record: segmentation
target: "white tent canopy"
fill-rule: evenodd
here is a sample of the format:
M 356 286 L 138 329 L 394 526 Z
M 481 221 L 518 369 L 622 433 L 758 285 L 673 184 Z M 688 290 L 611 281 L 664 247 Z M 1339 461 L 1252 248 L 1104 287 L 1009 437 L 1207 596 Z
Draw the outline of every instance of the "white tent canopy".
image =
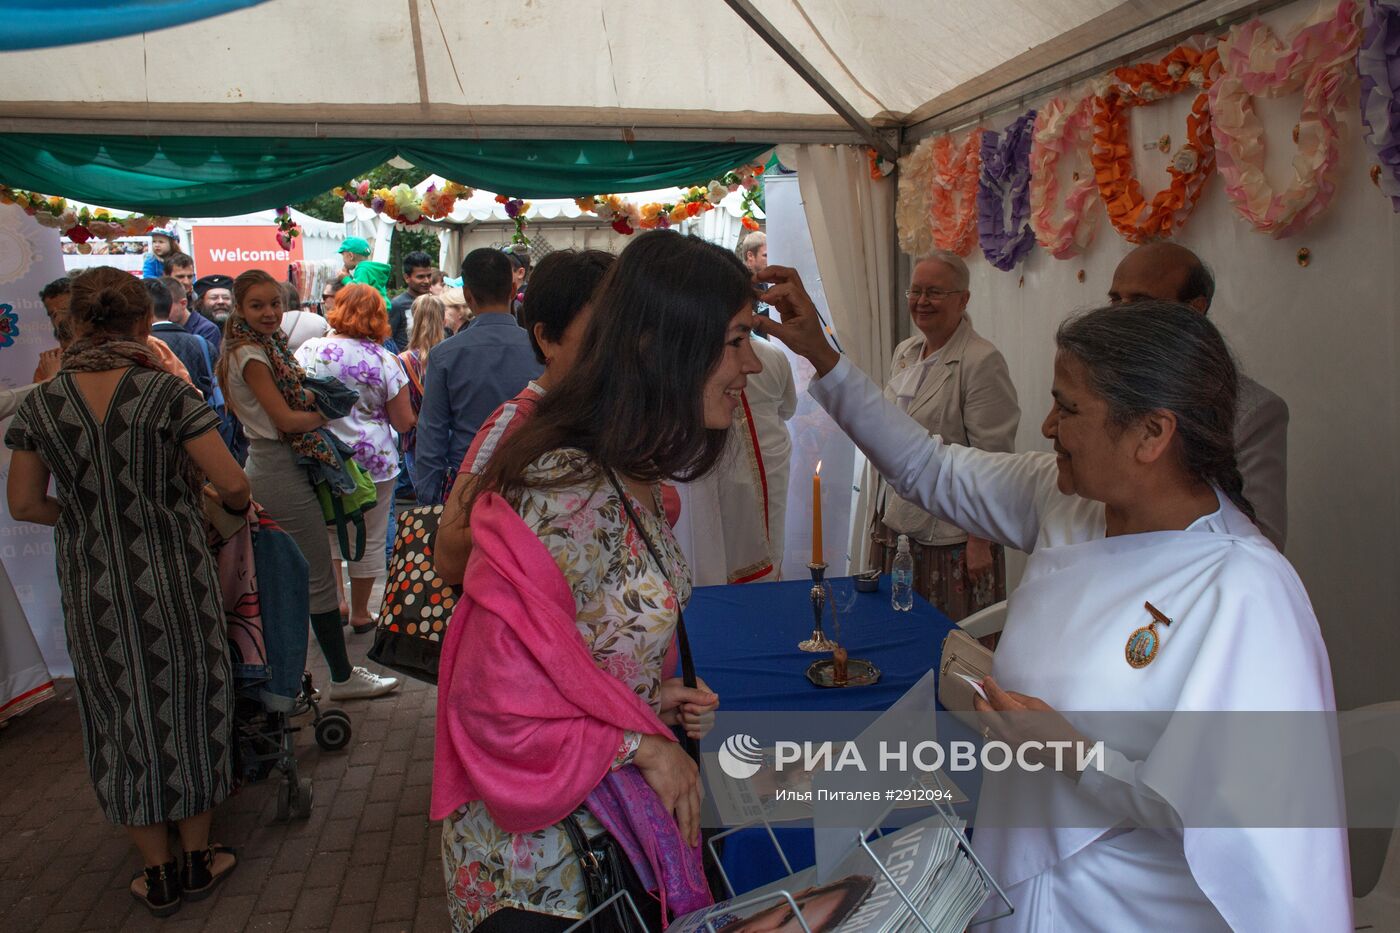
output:
M 939 0 L 894 0 L 858 4 L 843 0 L 535 0 L 525 3 L 347 0 L 271 0 L 260 5 L 175 28 L 103 42 L 0 55 L 5 81 L 0 131 L 173 132 L 230 135 L 614 137 L 620 127 L 636 138 L 730 138 L 781 141 L 853 141 L 857 138 L 830 99 L 840 99 L 855 119 L 879 126 L 915 123 L 1021 81 L 1062 81 L 1064 68 L 1101 69 L 1108 58 L 1257 5 L 1246 0 Z M 1085 59 L 1114 39 L 1117 51 Z

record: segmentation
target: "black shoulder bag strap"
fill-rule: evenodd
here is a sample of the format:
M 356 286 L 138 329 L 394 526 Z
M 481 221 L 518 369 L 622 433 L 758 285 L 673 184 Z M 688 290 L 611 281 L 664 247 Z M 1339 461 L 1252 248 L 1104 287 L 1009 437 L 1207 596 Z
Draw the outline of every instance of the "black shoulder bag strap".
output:
M 641 537 L 662 575 L 669 583 L 669 577 L 659 551 L 641 523 L 631 503 L 629 495 L 611 470 L 605 470 L 617 494 L 629 519 Z M 683 611 L 677 596 L 677 624 L 676 628 L 683 682 L 686 687 L 694 689 L 697 683 L 693 659 L 684 623 Z M 681 743 L 689 755 L 699 764 L 699 743 L 682 732 Z

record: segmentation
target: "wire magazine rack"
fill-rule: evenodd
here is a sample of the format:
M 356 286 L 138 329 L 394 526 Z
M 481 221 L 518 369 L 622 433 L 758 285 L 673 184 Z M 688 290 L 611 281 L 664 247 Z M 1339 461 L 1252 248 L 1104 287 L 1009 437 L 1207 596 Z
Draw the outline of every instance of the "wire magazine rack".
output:
M 1006 908 L 995 915 L 971 922 L 968 929 L 1011 916 L 1016 909 L 1000 885 L 973 850 L 964 832 L 956 827 L 951 803 L 935 800 L 932 805 L 956 840 L 956 846 L 970 861 L 979 875 Z M 918 925 L 926 933 L 934 933 L 926 917 L 922 915 L 908 893 L 893 876 L 870 846 L 870 839 L 885 835 L 880 826 L 894 809 L 892 802 L 871 825 L 856 835 L 858 846 L 899 896 Z M 707 846 L 731 899 L 736 898 L 732 883 L 720 860 L 715 843 L 733 833 L 762 824 L 788 875 L 795 873 L 765 813 L 742 824 L 723 830 L 709 839 Z M 733 901 L 727 905 L 732 910 L 746 909 L 769 902 L 785 901 L 804 932 L 812 932 L 792 892 L 782 889 Z M 569 931 L 586 930 L 591 920 L 607 911 L 616 903 L 625 902 L 640 926 L 644 925 L 640 911 L 628 892 L 619 891 L 570 927 Z M 701 927 L 707 933 L 718 933 L 712 918 Z

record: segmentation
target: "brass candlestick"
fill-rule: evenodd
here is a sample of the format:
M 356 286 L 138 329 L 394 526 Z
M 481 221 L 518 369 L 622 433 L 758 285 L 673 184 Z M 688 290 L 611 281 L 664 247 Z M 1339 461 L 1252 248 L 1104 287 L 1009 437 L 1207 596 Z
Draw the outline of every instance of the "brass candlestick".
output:
M 803 652 L 824 653 L 832 651 L 837 645 L 825 636 L 822 624 L 826 601 L 826 595 L 823 583 L 826 563 L 809 563 L 809 568 L 813 583 L 809 596 L 812 606 L 814 618 L 814 629 L 810 638 L 799 643 L 798 648 Z

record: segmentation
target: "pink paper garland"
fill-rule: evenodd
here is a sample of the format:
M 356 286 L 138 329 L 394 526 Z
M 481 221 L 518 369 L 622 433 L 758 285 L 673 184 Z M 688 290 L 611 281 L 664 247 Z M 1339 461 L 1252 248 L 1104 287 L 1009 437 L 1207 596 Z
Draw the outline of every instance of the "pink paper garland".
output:
M 1069 259 L 1086 251 L 1093 241 L 1096 230 L 1096 217 L 1088 213 L 1093 201 L 1098 196 L 1098 187 L 1087 155 L 1092 145 L 1095 97 L 1087 92 L 1076 104 L 1070 105 L 1062 98 L 1053 99 L 1040 110 L 1034 132 L 1030 160 L 1031 182 L 1030 190 L 1031 208 L 1030 223 L 1040 245 L 1057 259 Z M 1066 214 L 1062 221 L 1055 218 L 1055 206 L 1059 193 L 1057 169 L 1060 159 L 1078 148 L 1085 153 L 1085 167 L 1080 178 L 1072 183 L 1064 202 Z
M 1323 211 L 1336 193 L 1342 119 L 1357 81 L 1352 61 L 1360 39 L 1359 10 L 1353 0 L 1341 0 L 1338 4 L 1324 3 L 1284 43 L 1262 20 L 1254 19 L 1231 29 L 1218 46 L 1223 71 L 1209 91 L 1218 169 L 1224 181 L 1226 194 L 1237 212 L 1258 231 L 1279 239 L 1300 231 Z M 1298 155 L 1293 160 L 1293 181 L 1282 193 L 1275 191 L 1264 173 L 1265 143 L 1263 126 L 1255 111 L 1253 97 L 1279 97 L 1302 89 L 1303 105 L 1297 132 Z

